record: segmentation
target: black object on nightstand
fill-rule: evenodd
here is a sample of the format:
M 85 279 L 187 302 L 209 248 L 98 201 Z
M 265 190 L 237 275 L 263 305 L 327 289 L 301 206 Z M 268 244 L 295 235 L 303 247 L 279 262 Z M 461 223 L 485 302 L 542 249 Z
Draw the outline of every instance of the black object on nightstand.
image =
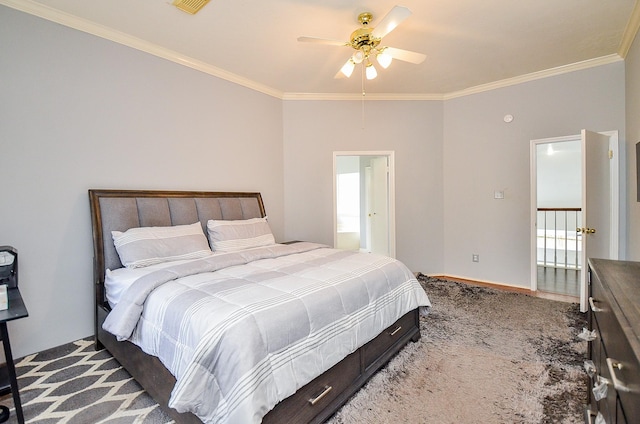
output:
M 7 284 L 7 290 L 8 308 L 4 310 L 0 310 L 0 338 L 2 341 L 6 362 L 6 372 L 10 389 L 13 397 L 18 424 L 24 424 L 24 418 L 17 381 L 17 377 L 10 344 L 7 326 L 7 322 L 29 316 L 18 287 L 17 256 L 17 250 L 10 246 L 0 246 L 0 255 L 3 255 L 4 259 L 0 266 L 0 284 Z M 6 421 L 9 417 L 8 411 L 2 410 L 0 413 L 1 422 Z M 7 385 L 5 381 L 0 381 L 0 389 L 5 389 Z M 13 260 L 6 260 L 7 255 L 13 256 Z

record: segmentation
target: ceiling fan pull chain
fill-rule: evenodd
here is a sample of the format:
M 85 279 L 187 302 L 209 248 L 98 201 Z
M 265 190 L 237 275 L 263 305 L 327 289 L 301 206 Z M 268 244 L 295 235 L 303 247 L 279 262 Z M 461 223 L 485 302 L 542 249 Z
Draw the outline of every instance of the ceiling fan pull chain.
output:
M 364 67 L 361 67 L 361 87 L 362 91 L 361 106 L 361 118 L 362 120 L 361 125 L 362 123 L 361 127 L 364 131 L 365 127 L 365 94 L 366 96 L 365 87 L 365 72 Z

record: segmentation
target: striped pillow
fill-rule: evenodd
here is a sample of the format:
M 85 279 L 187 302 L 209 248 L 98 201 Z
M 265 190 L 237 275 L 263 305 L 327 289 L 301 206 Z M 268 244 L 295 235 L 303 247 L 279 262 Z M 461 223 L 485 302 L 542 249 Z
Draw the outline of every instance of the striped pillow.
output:
M 123 265 L 128 268 L 140 268 L 163 262 L 178 260 L 201 258 L 212 254 L 200 223 L 196 223 L 188 225 L 179 225 L 167 227 L 146 227 L 132 228 L 124 232 L 112 231 L 112 235 L 117 252 Z
M 270 245 L 275 244 L 275 240 L 268 223 L 266 217 L 262 218 L 255 218 L 244 220 L 209 220 L 207 224 L 207 228 L 212 249 L 217 252 L 231 252 L 245 249 Z

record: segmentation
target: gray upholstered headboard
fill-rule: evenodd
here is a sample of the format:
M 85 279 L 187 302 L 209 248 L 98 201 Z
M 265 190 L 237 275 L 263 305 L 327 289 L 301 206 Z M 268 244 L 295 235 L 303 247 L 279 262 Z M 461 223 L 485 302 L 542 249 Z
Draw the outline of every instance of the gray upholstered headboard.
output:
M 94 283 L 98 286 L 96 296 L 99 304 L 104 304 L 103 294 L 105 269 L 117 269 L 122 266 L 112 240 L 111 231 L 125 231 L 130 228 L 138 227 L 192 224 L 199 220 L 206 235 L 206 222 L 211 219 L 235 220 L 264 217 L 265 211 L 260 193 L 212 192 L 178 191 L 112 190 L 102 190 L 90 189 L 89 194 L 91 212 L 94 254 Z

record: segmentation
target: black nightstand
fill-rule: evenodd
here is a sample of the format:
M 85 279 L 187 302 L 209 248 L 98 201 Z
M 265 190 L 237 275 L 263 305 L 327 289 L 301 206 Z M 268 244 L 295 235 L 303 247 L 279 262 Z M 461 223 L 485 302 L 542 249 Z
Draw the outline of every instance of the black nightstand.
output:
M 19 424 L 24 424 L 24 417 L 20 398 L 16 372 L 10 345 L 9 336 L 7 326 L 7 322 L 17 319 L 23 318 L 28 316 L 28 312 L 25 306 L 19 290 L 16 286 L 7 290 L 8 300 L 8 309 L 0 311 L 0 339 L 2 339 L 6 361 L 7 371 L 10 386 L 13 397 L 17 419 Z

